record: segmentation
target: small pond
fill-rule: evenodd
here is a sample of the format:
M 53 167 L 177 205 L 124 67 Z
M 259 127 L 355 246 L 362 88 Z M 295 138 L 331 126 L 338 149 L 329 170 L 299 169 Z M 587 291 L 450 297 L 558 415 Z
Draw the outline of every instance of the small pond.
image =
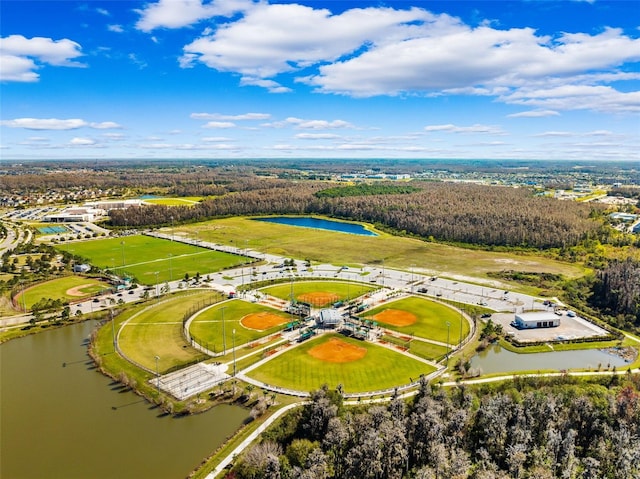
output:
M 266 217 L 264 218 L 255 218 L 256 221 L 261 221 L 286 225 L 325 230 L 350 234 L 369 236 L 377 236 L 377 234 L 368 230 L 363 226 L 359 224 L 321 219 L 310 217 Z
M 552 351 L 540 353 L 522 354 L 514 353 L 496 345 L 490 347 L 474 356 L 471 360 L 472 367 L 481 369 L 482 374 L 505 373 L 520 371 L 557 370 L 598 368 L 619 367 L 627 365 L 624 359 L 617 355 L 598 349 L 567 351 Z

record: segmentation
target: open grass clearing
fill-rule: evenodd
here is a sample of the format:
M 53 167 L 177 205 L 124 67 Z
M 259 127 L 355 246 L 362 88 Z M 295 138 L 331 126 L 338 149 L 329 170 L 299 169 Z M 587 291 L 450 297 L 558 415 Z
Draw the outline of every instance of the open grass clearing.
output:
M 109 283 L 93 278 L 74 275 L 72 276 L 67 276 L 40 283 L 31 287 L 16 295 L 15 300 L 18 305 L 26 304 L 27 309 L 31 309 L 37 302 L 43 299 L 50 299 L 55 300 L 60 299 L 68 301 L 80 300 L 98 292 L 111 288 Z
M 409 297 L 383 304 L 364 313 L 362 318 L 378 322 L 379 326 L 401 333 L 409 337 L 414 336 L 444 343 L 448 341 L 451 344 L 458 344 L 460 338 L 464 339 L 469 334 L 469 325 L 466 319 L 462 318 L 459 312 L 441 303 L 418 297 Z M 415 323 L 405 326 L 399 326 L 382 322 L 375 317 L 386 310 L 394 310 L 405 311 L 414 315 L 416 319 Z
M 174 228 L 176 232 L 190 237 L 221 244 L 242 244 L 259 251 L 317 262 L 341 265 L 381 264 L 384 259 L 385 266 L 407 270 L 415 264 L 415 271 L 430 274 L 435 272 L 463 278 L 472 277 L 488 279 L 487 273 L 509 269 L 513 270 L 561 274 L 569 278 L 579 277 L 585 273 L 585 269 L 579 265 L 561 262 L 538 255 L 496 252 L 462 248 L 427 242 L 417 239 L 398 237 L 378 231 L 377 237 L 361 236 L 255 221 L 245 217 L 233 217 Z
M 377 289 L 365 284 L 358 283 L 326 281 L 305 281 L 303 282 L 295 282 L 273 286 L 261 289 L 262 292 L 284 300 L 290 300 L 292 294 L 297 301 L 307 302 L 309 300 L 305 296 L 313 293 L 324 292 L 337 296 L 333 301 L 345 301 L 362 296 Z
M 202 312 L 194 319 L 190 326 L 190 334 L 197 342 L 211 351 L 218 353 L 231 350 L 234 343 L 239 346 L 254 342 L 260 339 L 280 331 L 285 328 L 287 323 L 297 318 L 276 309 L 254 303 L 250 303 L 239 299 L 235 299 L 230 301 L 226 301 Z M 266 313 L 282 317 L 282 324 L 261 330 L 246 328 L 241 321 L 246 315 Z
M 170 296 L 132 318 L 120 331 L 118 344 L 123 354 L 139 364 L 151 370 L 155 370 L 155 356 L 158 356 L 158 368 L 161 373 L 171 368 L 189 363 L 199 359 L 205 360 L 206 356 L 190 346 L 182 334 L 182 321 L 184 316 L 188 311 L 205 305 L 216 299 L 209 290 L 195 293 Z
M 423 374 L 430 374 L 435 369 L 428 365 L 384 347 L 335 334 L 324 334 L 289 350 L 247 374 L 252 378 L 270 385 L 304 391 L 309 391 L 320 388 L 324 383 L 333 388 L 342 383 L 346 393 L 377 391 L 409 383 Z M 341 363 L 327 362 L 312 356 L 308 351 L 331 340 L 337 338 L 353 346 L 367 349 L 364 357 L 356 361 Z
M 143 284 L 155 284 L 156 280 L 162 282 L 183 278 L 187 274 L 192 277 L 199 273 L 203 276 L 245 263 L 247 258 L 237 255 L 215 251 L 174 241 L 139 235 L 116 238 L 111 238 L 64 244 L 56 246 L 57 248 L 88 259 L 92 263 L 100 268 L 111 269 L 118 274 L 133 277 Z
M 146 203 L 159 205 L 172 206 L 192 206 L 196 204 L 204 198 L 201 197 L 174 197 L 170 198 L 152 198 L 143 200 Z

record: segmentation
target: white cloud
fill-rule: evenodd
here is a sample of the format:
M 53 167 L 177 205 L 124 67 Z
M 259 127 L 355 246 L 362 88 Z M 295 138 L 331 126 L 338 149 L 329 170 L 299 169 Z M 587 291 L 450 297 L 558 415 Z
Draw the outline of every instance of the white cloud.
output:
M 241 78 L 240 86 L 255 86 L 267 89 L 271 93 L 287 93 L 291 91 L 291 88 L 286 87 L 282 85 L 275 81 L 267 79 L 255 78 L 245 76 Z
M 69 143 L 70 146 L 91 146 L 96 145 L 96 141 L 92 139 L 88 138 L 74 137 Z
M 94 122 L 90 123 L 89 127 L 96 129 L 118 129 L 122 128 L 122 126 L 115 122 L 107 121 L 105 122 L 96 123 Z
M 124 32 L 124 28 L 120 25 L 117 24 L 107 25 L 107 30 L 111 32 L 118 33 L 122 33 Z
M 232 139 L 227 137 L 205 137 L 201 138 L 201 141 L 209 143 L 214 142 L 232 141 Z
M 232 122 L 212 121 L 211 121 L 202 126 L 204 127 L 202 128 L 219 129 L 225 129 L 232 128 L 236 127 L 236 124 Z
M 512 118 L 538 118 L 554 116 L 559 116 L 560 114 L 559 112 L 552 110 L 532 110 L 528 111 L 525 111 L 517 113 L 507 115 L 507 117 Z
M 217 16 L 227 17 L 248 8 L 254 3 L 250 0 L 214 0 L 206 4 L 199 0 L 160 0 L 156 3 L 148 3 L 141 9 L 135 11 L 142 16 L 136 24 L 136 28 L 145 32 L 149 32 L 157 28 L 178 28 L 188 26 L 205 19 Z
M 105 133 L 100 136 L 104 137 L 110 141 L 122 141 L 126 139 L 125 135 L 121 133 L 116 133 L 108 132 L 110 133 Z
M 107 10 L 103 8 L 96 8 L 96 12 L 104 16 L 110 16 L 110 12 Z
M 416 27 L 407 24 L 432 19 L 432 14 L 420 9 L 396 10 L 389 8 L 369 8 L 348 10 L 338 15 L 332 15 L 330 11 L 296 4 L 274 4 L 260 3 L 245 12 L 244 17 L 237 21 L 219 26 L 216 32 L 197 39 L 184 47 L 183 65 L 197 60 L 216 70 L 238 72 L 245 77 L 245 84 L 255 84 L 256 80 L 270 78 L 279 73 L 291 71 L 321 62 L 334 61 L 346 54 L 354 52 L 369 42 L 381 39 L 391 40 L 401 38 L 400 30 L 409 36 Z
M 295 135 L 295 139 L 314 140 L 320 140 L 337 139 L 342 137 L 336 134 L 324 133 L 300 133 Z
M 321 129 L 334 129 L 355 128 L 353 124 L 343 120 L 335 120 L 331 121 L 323 120 L 305 120 L 293 117 L 286 118 L 286 123 L 292 124 L 298 129 L 312 129 L 316 130 Z
M 25 118 L 19 118 L 17 119 L 0 121 L 0 125 L 7 126 L 13 128 L 22 128 L 32 130 L 68 130 L 77 129 L 88 125 L 87 122 L 81 119 L 57 119 L 53 118 L 47 119 Z
M 83 55 L 79 44 L 68 39 L 54 40 L 50 38 L 36 37 L 29 39 L 21 35 L 12 35 L 0 39 L 0 81 L 34 82 L 38 80 L 40 76 L 34 71 L 46 64 L 55 66 L 78 67 L 83 67 L 84 65 L 73 60 Z
M 451 124 L 443 124 L 441 125 L 430 125 L 423 128 L 427 132 L 435 132 L 458 133 L 479 133 L 484 134 L 503 135 L 507 133 L 498 126 L 477 124 L 469 126 L 459 126 Z
M 266 113 L 249 113 L 234 115 L 228 115 L 217 113 L 192 113 L 189 118 L 200 120 L 228 120 L 233 121 L 256 120 L 266 120 L 272 117 L 271 115 Z
M 574 136 L 574 134 L 570 132 L 564 131 L 548 131 L 546 132 L 545 132 L 533 135 L 535 137 L 567 137 Z

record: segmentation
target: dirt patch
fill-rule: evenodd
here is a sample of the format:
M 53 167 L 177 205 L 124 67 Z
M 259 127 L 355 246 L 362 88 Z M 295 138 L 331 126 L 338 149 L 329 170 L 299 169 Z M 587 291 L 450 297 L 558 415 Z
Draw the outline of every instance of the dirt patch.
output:
M 286 323 L 288 319 L 268 312 L 263 312 L 259 313 L 252 313 L 245 316 L 239 321 L 245 328 L 262 331 Z
M 408 326 L 413 324 L 417 321 L 417 317 L 412 313 L 406 311 L 400 310 L 391 309 L 387 309 L 379 313 L 372 317 L 379 323 L 383 323 L 398 327 Z
M 308 303 L 314 306 L 321 307 L 335 302 L 339 300 L 339 296 L 337 294 L 328 292 L 312 292 L 299 295 L 297 299 L 302 302 Z
M 329 341 L 309 349 L 308 354 L 315 358 L 328 362 L 339 363 L 344 363 L 358 360 L 364 357 L 367 352 L 366 348 L 354 345 L 346 342 L 338 338 L 331 338 Z
M 96 285 L 96 283 L 89 283 L 81 285 L 68 289 L 65 294 L 68 296 L 75 297 L 81 297 L 85 296 L 89 294 L 88 292 L 85 292 L 82 290 Z

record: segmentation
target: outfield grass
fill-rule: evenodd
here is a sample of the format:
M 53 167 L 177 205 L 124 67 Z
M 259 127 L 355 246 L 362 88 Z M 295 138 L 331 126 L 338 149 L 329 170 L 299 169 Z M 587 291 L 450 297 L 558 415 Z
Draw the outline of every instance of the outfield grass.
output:
M 221 270 L 243 264 L 247 258 L 236 255 L 211 250 L 174 241 L 155 238 L 141 235 L 103 239 L 57 245 L 56 248 L 87 258 L 93 264 L 101 268 L 108 268 L 119 274 L 126 274 L 137 279 L 141 284 L 156 284 L 156 271 L 158 282 L 165 282 L 174 279 L 182 279 L 187 272 L 191 278 L 199 272 L 203 276 Z
M 218 352 L 223 352 L 225 345 L 227 350 L 231 350 L 234 340 L 236 346 L 243 345 L 280 331 L 285 328 L 286 324 L 273 327 L 263 331 L 248 329 L 241 324 L 240 320 L 248 314 L 266 312 L 283 317 L 285 323 L 298 318 L 275 309 L 257 304 L 236 299 L 227 301 L 204 311 L 196 317 L 190 326 L 190 333 L 197 342 L 211 351 Z M 233 333 L 235 329 L 235 340 Z
M 417 340 L 410 341 L 410 347 L 409 352 L 417 356 L 430 360 L 438 361 L 444 357 L 449 350 L 445 347 L 426 342 L 421 341 Z
M 78 276 L 67 276 L 44 282 L 28 288 L 23 292 L 19 293 L 15 298 L 18 305 L 23 305 L 23 293 L 24 295 L 24 304 L 26 304 L 27 309 L 31 309 L 33 305 L 42 299 L 48 298 L 54 300 L 58 299 L 67 300 L 80 300 L 86 297 L 111 287 L 108 283 L 97 279 Z M 67 294 L 68 289 L 83 286 L 80 290 L 83 296 L 71 296 Z
M 333 334 L 325 334 L 302 344 L 288 351 L 250 372 L 248 376 L 267 384 L 296 390 L 309 391 L 320 388 L 325 383 L 332 389 L 341 383 L 346 393 L 377 391 L 409 383 L 411 377 L 414 381 L 422 374 L 429 374 L 435 370 L 428 365 L 389 349 L 369 343 Z M 345 363 L 331 363 L 314 358 L 307 352 L 312 348 L 334 337 L 338 337 L 344 341 L 367 349 L 366 356 L 356 361 Z
M 123 354 L 139 364 L 151 370 L 155 370 L 155 356 L 158 356 L 158 368 L 161 373 L 173 367 L 190 363 L 194 361 L 208 359 L 205 355 L 190 347 L 182 334 L 182 320 L 186 312 L 195 307 L 215 299 L 209 290 L 188 295 L 181 295 L 174 297 L 169 297 L 143 311 L 131 319 L 120 331 L 118 344 Z
M 415 264 L 415 270 L 470 277 L 488 278 L 486 273 L 501 271 L 505 269 L 561 274 L 570 278 L 582 276 L 586 270 L 579 265 L 566 263 L 535 255 L 484 251 L 477 249 L 465 249 L 409 238 L 397 237 L 377 231 L 379 235 L 375 237 L 350 235 L 341 233 L 254 221 L 249 218 L 236 217 L 209 221 L 193 225 L 181 226 L 174 229 L 190 237 L 216 243 L 229 244 L 245 244 L 259 251 L 317 262 L 341 265 L 380 264 L 384 259 L 384 264 L 389 267 L 408 270 Z M 514 282 L 513 289 L 519 286 Z
M 444 343 L 448 341 L 451 345 L 458 344 L 460 338 L 464 339 L 469 333 L 469 325 L 465 318 L 461 318 L 461 313 L 443 304 L 419 297 L 409 297 L 387 303 L 372 309 L 361 315 L 362 318 L 378 321 L 379 325 L 388 329 L 402 333 L 408 336 L 415 336 Z M 395 309 L 410 312 L 418 318 L 414 324 L 401 327 L 381 322 L 371 317 L 387 309 Z M 449 327 L 446 326 L 449 321 Z M 462 335 L 460 329 L 462 326 Z
M 262 292 L 284 300 L 289 300 L 292 289 L 295 298 L 300 301 L 300 295 L 317 292 L 325 292 L 334 294 L 338 296 L 337 301 L 343 301 L 356 298 L 373 291 L 377 288 L 361 283 L 338 282 L 330 281 L 305 281 L 303 282 L 296 282 L 277 285 L 261 289 Z

